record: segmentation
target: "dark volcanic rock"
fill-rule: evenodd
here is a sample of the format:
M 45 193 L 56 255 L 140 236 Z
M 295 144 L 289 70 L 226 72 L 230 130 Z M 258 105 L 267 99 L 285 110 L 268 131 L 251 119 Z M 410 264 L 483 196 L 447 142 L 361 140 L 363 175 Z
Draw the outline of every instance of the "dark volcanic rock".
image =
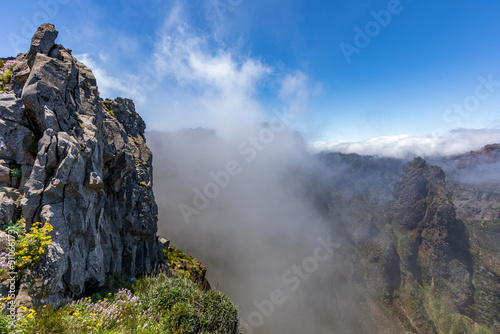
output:
M 32 38 L 31 44 L 29 52 L 29 57 L 33 57 L 37 54 L 46 54 L 46 56 L 55 45 L 55 40 L 58 36 L 58 32 L 55 28 L 53 24 L 47 23 L 43 23 L 37 30 Z
M 468 237 L 464 223 L 456 218 L 455 211 L 450 193 L 446 186 L 444 173 L 440 167 L 431 166 L 421 158 L 416 158 L 410 164 L 395 187 L 394 194 L 395 199 L 393 221 L 399 236 L 398 248 L 405 268 L 420 285 L 424 284 L 437 288 L 452 301 L 454 307 L 463 311 L 471 304 L 473 295 L 472 276 L 473 264 Z
M 45 257 L 39 264 L 27 270 L 21 280 L 17 303 L 28 305 L 40 302 L 57 304 L 65 298 L 81 294 L 84 290 L 102 286 L 109 275 L 135 276 L 150 272 L 163 261 L 162 247 L 157 238 L 157 208 L 152 189 L 152 156 L 144 137 L 145 124 L 137 113 L 131 100 L 121 99 L 103 101 L 99 96 L 96 80 L 90 69 L 72 57 L 69 50 L 54 44 L 57 32 L 52 24 L 44 24 L 35 33 L 29 53 L 18 57 L 20 64 L 14 71 L 13 81 L 19 85 L 19 92 L 0 92 L 0 183 L 7 189 L 0 197 L 0 217 L 3 222 L 12 221 L 22 215 L 26 220 L 27 229 L 37 221 L 53 224 L 52 240 Z M 19 168 L 22 173 L 21 178 L 13 178 L 7 174 L 10 168 Z M 115 108 L 115 117 L 108 112 L 107 107 Z M 15 201 L 20 192 L 23 196 L 21 201 Z

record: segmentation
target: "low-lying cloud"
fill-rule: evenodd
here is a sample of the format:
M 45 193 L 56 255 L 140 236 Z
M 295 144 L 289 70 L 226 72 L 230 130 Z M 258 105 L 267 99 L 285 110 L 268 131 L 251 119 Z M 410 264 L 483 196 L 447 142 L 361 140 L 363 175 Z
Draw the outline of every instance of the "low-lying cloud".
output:
M 271 136 L 272 125 L 261 127 L 252 127 L 232 138 L 217 137 L 213 131 L 200 129 L 183 131 L 175 133 L 151 132 L 146 136 L 154 157 L 154 190 L 159 209 L 159 234 L 172 240 L 175 245 L 198 258 L 207 266 L 209 283 L 228 294 L 241 309 L 242 320 L 247 324 L 246 333 L 305 333 L 314 323 L 315 333 L 331 333 L 328 329 L 320 330 L 322 326 L 332 329 L 332 324 L 320 316 L 331 298 L 317 282 L 323 276 L 329 277 L 333 269 L 330 245 L 335 246 L 329 236 L 330 228 L 311 193 L 311 179 L 318 169 L 313 158 L 307 153 L 300 136 L 277 125 Z
M 428 157 L 437 156 L 452 156 L 466 153 L 472 150 L 477 150 L 488 144 L 496 143 L 500 142 L 500 130 L 496 129 L 456 129 L 443 136 L 435 137 L 423 137 L 411 136 L 404 134 L 398 135 L 377 137 L 357 142 L 316 142 L 312 145 L 316 151 L 326 151 L 346 153 L 355 153 L 363 155 L 372 155 L 381 157 L 408 158 L 410 159 L 416 156 Z

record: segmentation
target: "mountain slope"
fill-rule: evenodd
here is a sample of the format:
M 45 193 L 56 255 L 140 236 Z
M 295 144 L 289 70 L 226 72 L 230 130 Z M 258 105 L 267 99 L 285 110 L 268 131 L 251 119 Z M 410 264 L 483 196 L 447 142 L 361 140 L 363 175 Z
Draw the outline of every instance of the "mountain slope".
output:
M 353 155 L 324 154 L 319 157 L 326 163 L 329 169 L 346 171 L 341 178 L 330 178 L 330 199 L 327 203 L 332 229 L 342 244 L 335 262 L 336 272 L 343 279 L 334 279 L 339 290 L 350 289 L 349 298 L 362 301 L 354 304 L 355 314 L 364 314 L 365 318 L 356 316 L 361 332 L 380 333 L 482 333 L 493 333 L 498 313 L 498 277 L 495 270 L 485 268 L 499 268 L 495 262 L 487 266 L 478 257 L 478 253 L 484 255 L 487 248 L 478 245 L 477 235 L 455 212 L 455 182 L 450 189 L 444 171 L 439 167 L 430 165 L 420 157 L 407 164 L 403 161 Z M 339 318 L 337 333 L 348 332 L 353 328 Z M 332 298 L 332 304 L 344 303 L 335 292 Z M 495 240 L 495 234 L 480 243 Z

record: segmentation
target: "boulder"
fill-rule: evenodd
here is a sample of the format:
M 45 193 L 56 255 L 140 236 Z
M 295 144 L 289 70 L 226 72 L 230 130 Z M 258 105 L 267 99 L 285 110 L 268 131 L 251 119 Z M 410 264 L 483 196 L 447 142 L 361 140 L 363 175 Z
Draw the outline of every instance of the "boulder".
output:
M 43 23 L 45 24 L 40 25 L 32 38 L 29 53 L 30 57 L 36 55 L 37 53 L 48 54 L 52 48 L 55 44 L 55 40 L 58 36 L 58 32 L 53 24 L 47 23 Z

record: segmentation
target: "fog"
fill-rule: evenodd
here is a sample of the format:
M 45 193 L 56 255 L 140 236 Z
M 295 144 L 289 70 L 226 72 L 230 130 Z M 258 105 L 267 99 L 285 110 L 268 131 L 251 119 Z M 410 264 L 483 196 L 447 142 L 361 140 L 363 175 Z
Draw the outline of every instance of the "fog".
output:
M 333 272 L 332 255 L 337 245 L 331 234 L 332 224 L 325 220 L 325 206 L 316 199 L 321 186 L 312 182 L 322 172 L 318 164 L 306 150 L 301 138 L 297 133 L 285 130 L 278 123 L 246 129 L 238 138 L 222 139 L 213 131 L 204 129 L 186 130 L 175 133 L 150 132 L 146 138 L 154 156 L 154 190 L 159 209 L 159 235 L 171 240 L 173 244 L 199 259 L 208 269 L 208 278 L 212 286 L 228 294 L 241 309 L 242 320 L 246 323 L 246 332 L 265 333 L 277 332 L 304 333 L 314 328 L 316 333 L 331 333 L 330 316 L 323 316 L 332 298 L 329 289 Z
M 499 172 L 500 168 L 500 162 L 496 161 L 472 160 L 466 160 L 459 157 L 449 158 L 445 159 L 441 158 L 430 159 L 431 162 L 442 167 L 446 174 L 448 180 L 460 183 L 477 186 L 497 186 L 500 182 L 500 176 Z
M 496 163 L 486 164 L 482 164 L 466 170 L 461 170 L 457 171 L 453 178 L 454 180 L 459 181 L 463 183 L 477 185 L 489 185 L 496 184 L 500 183 L 500 163 Z

